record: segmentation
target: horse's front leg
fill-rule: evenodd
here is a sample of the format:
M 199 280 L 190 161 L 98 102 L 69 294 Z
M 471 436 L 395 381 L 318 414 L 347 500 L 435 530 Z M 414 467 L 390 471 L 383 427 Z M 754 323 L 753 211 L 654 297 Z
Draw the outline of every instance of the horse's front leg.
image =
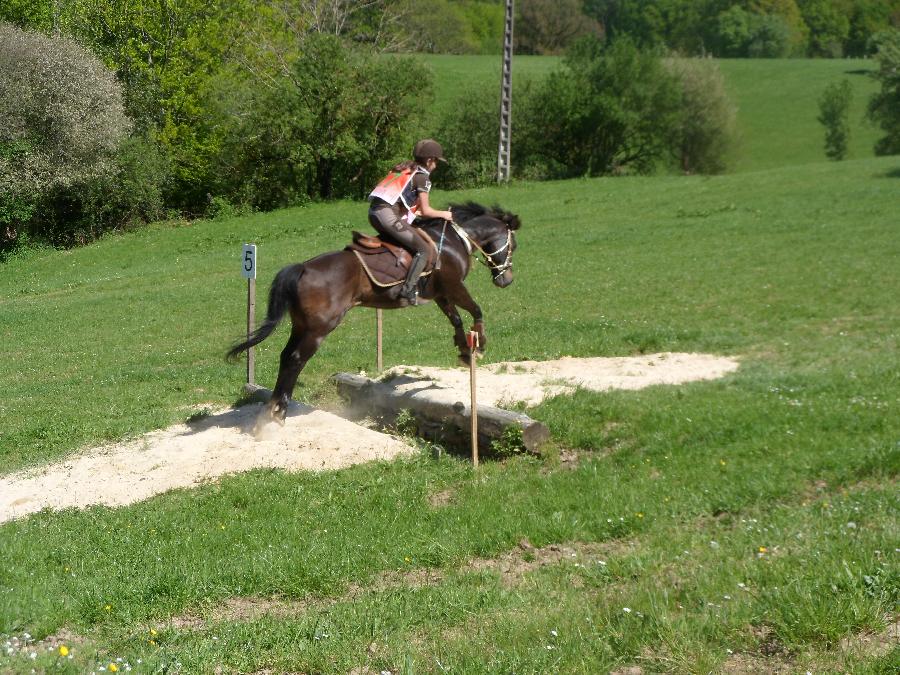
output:
M 481 308 L 474 300 L 465 286 L 461 284 L 456 291 L 450 298 L 455 305 L 470 313 L 474 321 L 473 330 L 478 334 L 478 346 L 477 351 L 480 355 L 484 353 L 487 341 L 484 326 L 484 320 Z
M 461 318 L 456 308 L 458 306 L 470 313 L 474 321 L 473 328 L 478 336 L 478 346 L 476 351 L 480 354 L 484 353 L 487 340 L 485 332 L 483 315 L 480 307 L 472 298 L 465 286 L 460 285 L 452 295 L 448 295 L 440 304 L 441 308 L 448 317 L 456 330 L 455 341 L 460 350 L 460 359 L 465 365 L 469 364 L 469 350 Z
M 438 305 L 450 322 L 454 329 L 454 344 L 458 347 L 461 360 L 465 360 L 467 366 L 468 364 L 468 347 L 465 334 L 463 327 L 463 321 L 454 304 L 445 297 L 436 297 L 435 300 Z

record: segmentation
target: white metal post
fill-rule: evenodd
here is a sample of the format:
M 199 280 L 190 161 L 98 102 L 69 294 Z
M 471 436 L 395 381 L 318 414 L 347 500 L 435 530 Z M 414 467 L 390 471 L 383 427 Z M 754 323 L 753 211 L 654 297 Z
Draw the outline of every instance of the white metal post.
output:
M 504 35 L 501 86 L 500 125 L 498 159 L 498 182 L 508 181 L 510 176 L 511 90 L 511 66 L 513 51 L 513 30 L 514 0 L 506 0 L 506 13 Z

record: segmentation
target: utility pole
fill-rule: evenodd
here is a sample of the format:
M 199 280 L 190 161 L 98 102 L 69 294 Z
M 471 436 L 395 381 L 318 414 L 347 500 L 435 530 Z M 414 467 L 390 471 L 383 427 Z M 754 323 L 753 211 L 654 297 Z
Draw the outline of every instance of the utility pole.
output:
M 513 10 L 514 0 L 506 0 L 506 6 L 504 36 L 501 84 L 500 126 L 498 160 L 498 182 L 508 181 L 510 176 L 510 129 L 511 107 L 511 66 L 513 51 Z

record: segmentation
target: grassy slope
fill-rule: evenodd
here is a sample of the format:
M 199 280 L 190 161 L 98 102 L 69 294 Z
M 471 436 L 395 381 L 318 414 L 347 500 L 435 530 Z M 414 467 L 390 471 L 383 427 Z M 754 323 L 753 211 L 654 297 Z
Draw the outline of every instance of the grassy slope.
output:
M 824 161 L 824 129 L 817 119 L 819 98 L 828 83 L 848 79 L 854 89 L 849 119 L 851 128 L 848 155 L 851 160 L 873 156 L 873 146 L 880 133 L 863 118 L 867 101 L 876 89 L 876 83 L 865 74 L 873 70 L 872 61 L 855 59 L 839 60 L 719 59 L 718 63 L 725 78 L 728 91 L 738 109 L 740 140 L 733 163 L 733 171 L 747 171 Z M 483 87 L 492 97 L 499 90 L 500 58 L 484 56 L 470 57 L 428 56 L 426 60 L 435 72 L 436 87 L 435 108 L 441 110 L 455 104 L 457 93 L 468 91 L 470 87 Z M 514 63 L 514 83 L 520 79 L 544 77 L 559 66 L 558 58 L 519 56 Z M 515 121 L 515 101 L 512 115 Z
M 488 463 L 476 481 L 463 461 L 422 459 L 316 476 L 257 472 L 193 491 L 174 492 L 125 509 L 43 514 L 0 527 L 0 632 L 46 634 L 67 625 L 81 635 L 72 668 L 84 669 L 117 655 L 158 668 L 175 663 L 194 673 L 221 663 L 232 669 L 441 671 L 555 670 L 597 672 L 637 662 L 654 671 L 728 669 L 728 651 L 783 661 L 800 670 L 830 668 L 836 660 L 855 672 L 891 672 L 900 652 L 835 654 L 841 638 L 883 628 L 899 597 L 896 475 L 900 464 L 897 267 L 898 159 L 888 158 L 706 178 L 605 179 L 510 186 L 457 195 L 513 207 L 523 218 L 515 284 L 500 292 L 478 268 L 470 285 L 487 310 L 491 360 L 692 350 L 742 355 L 742 370 L 720 382 L 554 399 L 531 412 L 549 424 L 557 444 L 585 452 L 577 470 L 547 462 Z M 234 400 L 243 371 L 221 364 L 220 354 L 243 320 L 244 284 L 236 272 L 241 241 L 259 241 L 263 280 L 281 264 L 340 244 L 362 219 L 362 205 L 348 202 L 178 228 L 160 226 L 75 251 L 43 253 L 7 264 L 0 282 L 0 378 L 4 389 L 0 453 L 4 470 L 61 456 L 81 444 L 186 418 L 190 403 Z M 538 545 L 572 541 L 602 542 L 604 566 L 564 564 L 537 569 L 511 589 L 495 573 L 470 570 L 464 560 L 512 549 L 523 536 Z M 453 358 L 448 328 L 434 307 L 387 315 L 388 361 L 450 365 Z M 330 372 L 372 367 L 372 312 L 355 311 L 309 366 L 300 396 L 316 396 Z M 282 618 L 216 617 L 215 608 L 232 595 L 305 599 Z M 420 571 L 438 567 L 441 581 L 385 587 L 371 582 L 385 570 Z M 205 628 L 171 627 L 152 635 L 149 628 L 188 611 L 209 617 Z M 260 381 L 271 382 L 283 332 L 260 355 Z M 9 657 L 0 669 L 29 672 L 28 657 Z M 446 489 L 453 496 L 448 507 L 429 507 L 428 496 Z

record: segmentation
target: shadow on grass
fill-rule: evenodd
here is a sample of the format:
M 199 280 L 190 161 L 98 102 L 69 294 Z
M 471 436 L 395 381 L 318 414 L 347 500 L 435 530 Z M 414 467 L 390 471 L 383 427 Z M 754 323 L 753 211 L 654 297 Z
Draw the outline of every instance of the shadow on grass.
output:
M 900 178 L 900 166 L 888 170 L 887 171 L 878 175 L 878 177 L 889 178 Z
M 864 76 L 871 75 L 877 71 L 874 69 L 856 69 L 852 70 L 843 71 L 845 75 L 862 75 Z

